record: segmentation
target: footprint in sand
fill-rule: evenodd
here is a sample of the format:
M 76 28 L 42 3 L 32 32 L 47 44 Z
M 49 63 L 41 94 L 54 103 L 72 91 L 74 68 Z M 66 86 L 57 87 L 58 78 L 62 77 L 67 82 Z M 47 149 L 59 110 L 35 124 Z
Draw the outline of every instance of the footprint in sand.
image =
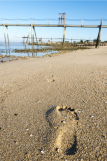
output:
M 46 75 L 45 78 L 46 78 L 48 82 L 54 82 L 56 80 L 53 79 L 53 75 Z
M 57 106 L 52 108 L 46 112 L 46 119 L 49 124 L 49 126 L 55 130 L 51 130 L 55 133 L 51 135 L 55 135 L 53 149 L 50 149 L 59 153 L 63 153 L 65 155 L 74 155 L 76 153 L 77 149 L 77 141 L 75 129 L 77 125 L 77 123 L 79 119 L 77 114 L 75 110 L 70 107 L 64 106 Z

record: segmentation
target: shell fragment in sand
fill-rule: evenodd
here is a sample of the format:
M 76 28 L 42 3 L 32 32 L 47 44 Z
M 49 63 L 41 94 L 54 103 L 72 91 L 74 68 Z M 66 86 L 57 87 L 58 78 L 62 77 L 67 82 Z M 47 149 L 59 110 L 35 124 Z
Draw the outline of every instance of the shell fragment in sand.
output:
M 41 150 L 41 153 L 44 154 L 44 152 L 45 151 Z
M 83 111 L 80 110 L 76 112 L 80 113 Z

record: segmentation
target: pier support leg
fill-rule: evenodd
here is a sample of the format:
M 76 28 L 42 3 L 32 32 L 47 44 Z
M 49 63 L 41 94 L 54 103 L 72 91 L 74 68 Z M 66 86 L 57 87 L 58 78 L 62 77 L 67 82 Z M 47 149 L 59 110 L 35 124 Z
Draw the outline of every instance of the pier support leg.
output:
M 35 28 L 33 25 L 34 34 L 36 39 L 36 43 L 37 42 L 37 38 Z
M 32 26 L 31 28 L 30 39 L 30 43 L 32 43 Z
M 32 35 L 33 33 L 32 37 L 32 41 L 33 47 L 34 49 L 34 25 L 32 28 Z
M 4 30 L 4 36 L 5 42 L 6 54 L 7 56 L 7 47 L 6 38 L 5 29 L 5 25 L 3 26 Z
M 31 27 L 31 38 L 32 42 L 31 40 L 32 46 L 32 50 L 33 48 L 33 27 Z M 33 54 L 33 53 L 32 52 L 32 54 Z
M 28 42 L 29 37 L 31 29 L 31 26 L 29 32 L 29 33 L 26 41 L 25 48 Z
M 23 44 L 25 44 L 25 37 L 24 39 L 25 35 L 23 38 Z
M 31 45 L 32 43 L 32 18 L 31 20 Z
M 9 47 L 9 39 L 8 30 L 8 26 L 6 27 L 7 31 L 7 35 L 8 45 Z
M 102 20 L 101 19 L 101 24 L 100 24 L 98 36 L 96 42 L 96 46 L 94 47 L 99 48 L 100 39 L 101 33 L 102 24 Z
M 4 33 L 5 45 L 6 47 L 6 37 L 5 30 L 5 26 L 3 27 L 4 29 Z
M 63 38 L 62 48 L 64 46 L 65 36 L 65 28 L 64 26 Z
M 34 26 L 32 30 L 33 30 L 33 45 L 34 43 Z
M 8 26 L 6 26 L 7 32 L 7 36 L 8 44 L 9 54 L 10 56 L 10 52 L 9 43 L 9 39 L 8 30 Z
M 34 20 L 31 19 L 31 37 L 32 49 L 34 48 L 34 31 L 33 26 L 34 28 L 33 23 L 34 25 Z
M 64 12 L 64 30 L 63 35 L 63 39 L 62 48 L 64 46 L 65 36 L 65 32 L 66 26 L 65 28 L 66 24 L 66 14 Z

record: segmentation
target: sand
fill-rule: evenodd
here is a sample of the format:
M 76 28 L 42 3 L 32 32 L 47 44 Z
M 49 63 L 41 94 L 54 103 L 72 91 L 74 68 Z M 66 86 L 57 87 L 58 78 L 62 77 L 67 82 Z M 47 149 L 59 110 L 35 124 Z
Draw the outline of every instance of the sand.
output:
M 39 58 L 33 59 L 11 61 L 13 62 L 0 63 L 0 161 L 73 161 L 106 161 L 107 155 L 107 47 L 101 47 L 98 49 L 91 49 L 73 52 L 69 52 L 65 54 L 60 54 L 54 57 Z

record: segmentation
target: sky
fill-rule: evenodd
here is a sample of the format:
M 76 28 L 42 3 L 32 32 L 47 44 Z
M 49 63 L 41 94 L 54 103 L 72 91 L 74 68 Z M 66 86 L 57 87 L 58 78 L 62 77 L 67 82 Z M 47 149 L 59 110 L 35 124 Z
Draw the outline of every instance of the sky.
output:
M 37 24 L 47 24 L 47 21 L 48 21 L 49 24 L 58 24 L 58 13 L 66 13 L 66 24 L 77 25 L 75 24 L 82 25 L 94 25 L 100 25 L 101 19 L 105 19 L 103 21 L 103 25 L 107 25 L 107 0 L 104 1 L 90 0 L 89 1 L 85 0 L 84 1 L 78 0 L 72 1 L 74 0 L 64 1 L 58 0 L 53 1 L 49 0 L 47 1 L 43 0 L 36 1 L 38 0 L 29 0 L 31 1 L 26 0 L 20 1 L 22 0 L 16 1 L 18 0 L 11 1 L 7 0 L 0 0 L 0 24 L 5 23 L 15 23 L 30 24 L 31 22 L 31 18 L 34 19 L 34 23 Z M 65 35 L 66 40 L 69 39 L 77 39 L 92 40 L 97 38 L 99 28 L 66 28 Z M 54 38 L 63 38 L 63 31 L 64 29 L 60 27 L 35 27 L 37 38 L 52 38 L 54 42 Z M 22 37 L 24 36 L 28 36 L 29 31 L 31 27 L 8 27 L 8 32 L 10 41 L 18 42 L 22 41 Z M 103 41 L 107 41 L 107 28 L 102 28 L 101 35 L 101 40 Z M 3 26 L 0 26 L 0 41 L 4 41 L 4 30 Z M 78 21 L 70 21 L 70 19 L 81 19 Z M 85 21 L 85 19 L 90 19 L 90 21 Z M 36 19 L 42 19 L 41 21 Z M 53 20 L 46 20 L 48 19 L 52 19 Z M 24 20 L 19 20 L 19 19 L 23 19 Z M 92 21 L 92 20 L 96 20 L 97 21 Z M 83 18 L 83 23 L 82 21 Z

